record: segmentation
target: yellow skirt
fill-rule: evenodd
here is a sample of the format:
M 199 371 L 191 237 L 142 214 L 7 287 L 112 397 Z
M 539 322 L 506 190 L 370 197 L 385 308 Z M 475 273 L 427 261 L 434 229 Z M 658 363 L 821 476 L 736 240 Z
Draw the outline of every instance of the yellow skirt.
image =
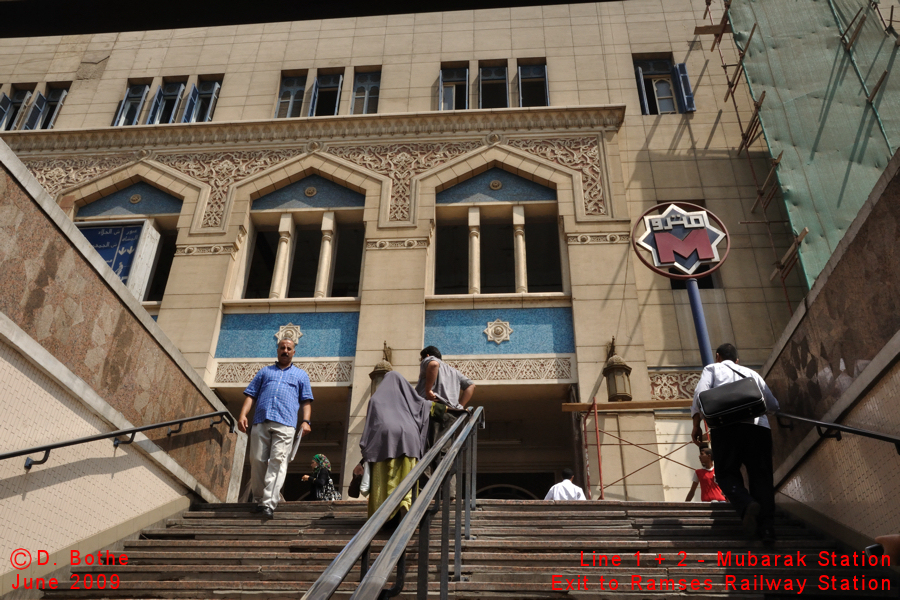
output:
M 387 498 L 389 494 L 393 492 L 417 464 L 418 459 L 402 456 L 401 457 L 370 464 L 370 487 L 368 499 L 368 515 L 370 518 Z M 412 491 L 410 490 L 403 499 L 398 510 L 403 509 L 405 514 L 410 509 L 412 501 Z M 394 511 L 391 517 L 396 515 L 398 511 Z

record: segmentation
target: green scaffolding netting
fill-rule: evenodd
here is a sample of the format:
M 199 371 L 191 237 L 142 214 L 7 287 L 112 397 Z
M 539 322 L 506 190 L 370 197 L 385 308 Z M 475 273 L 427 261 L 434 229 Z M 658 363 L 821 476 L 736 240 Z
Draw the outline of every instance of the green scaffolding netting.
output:
M 730 15 L 736 41 L 743 48 L 755 22 L 758 27 L 744 59 L 747 80 L 756 101 L 765 90 L 766 96 L 759 115 L 772 157 L 785 152 L 777 173 L 791 224 L 796 234 L 806 227 L 810 231 L 800 248 L 800 259 L 807 283 L 810 287 L 827 262 L 888 163 L 900 139 L 900 72 L 893 67 L 900 53 L 894 32 L 886 32 L 876 11 L 865 0 L 733 0 Z M 861 7 L 866 19 L 849 52 L 840 38 Z M 869 94 L 886 69 L 888 73 L 872 105 L 866 101 Z M 858 17 L 847 37 L 856 30 Z

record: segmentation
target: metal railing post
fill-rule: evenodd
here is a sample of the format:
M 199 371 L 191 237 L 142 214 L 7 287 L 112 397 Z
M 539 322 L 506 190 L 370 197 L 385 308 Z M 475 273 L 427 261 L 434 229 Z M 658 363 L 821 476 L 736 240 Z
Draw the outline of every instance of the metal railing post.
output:
M 441 543 L 440 582 L 440 596 L 441 600 L 447 600 L 449 593 L 449 538 L 450 496 L 449 473 L 442 483 L 442 500 Z
M 472 462 L 473 443 L 472 442 L 474 431 L 467 440 L 466 455 L 467 464 L 466 473 L 466 485 L 464 501 L 465 513 L 465 537 L 467 540 L 471 539 L 471 533 L 470 529 L 471 519 L 471 499 L 473 491 L 472 479 L 472 475 L 474 471 L 474 466 Z
M 419 529 L 419 546 L 417 584 L 417 600 L 427 600 L 428 592 L 428 570 L 429 564 L 430 530 L 432 521 L 440 503 L 439 496 L 435 501 L 435 507 L 426 511 L 420 524 Z
M 463 457 L 459 452 L 455 459 L 456 483 L 456 496 L 454 506 L 455 510 L 454 529 L 454 581 L 460 581 L 461 577 L 461 556 L 462 506 L 465 501 L 463 494 L 463 481 L 464 475 L 462 469 L 463 461 Z

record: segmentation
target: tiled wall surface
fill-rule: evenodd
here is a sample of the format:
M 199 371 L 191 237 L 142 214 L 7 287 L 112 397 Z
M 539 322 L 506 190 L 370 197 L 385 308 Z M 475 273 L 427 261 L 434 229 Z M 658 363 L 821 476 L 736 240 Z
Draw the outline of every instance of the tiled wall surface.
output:
M 0 555 L 7 557 L 17 548 L 30 549 L 35 561 L 37 548 L 52 553 L 171 502 L 188 491 L 143 454 L 125 444 L 116 450 L 109 439 L 53 450 L 47 463 L 34 466 L 27 472 L 23 467 L 25 457 L 0 461 Z M 9 452 L 39 445 L 111 431 L 111 427 L 34 366 L 15 349 L 0 341 L 0 376 L 4 389 L 0 404 L 4 417 L 0 425 L 0 452 Z M 8 559 L 0 562 L 0 575 L 13 570 Z
M 455 185 L 436 194 L 436 204 L 449 204 L 458 203 L 510 201 L 556 200 L 556 192 L 552 189 L 508 172 L 498 168 L 492 168 L 461 183 Z M 498 189 L 491 189 L 491 183 L 497 180 L 502 186 Z
M 259 198 L 253 201 L 251 210 L 323 208 L 363 207 L 365 203 L 365 195 L 335 183 L 318 175 L 311 175 Z M 313 195 L 307 195 L 308 188 L 313 188 Z
M 170 214 L 180 214 L 182 205 L 181 200 L 159 189 L 144 182 L 139 182 L 111 194 L 84 206 L 78 210 L 76 217 L 118 216 L 131 215 Z
M 570 353 L 575 351 L 574 335 L 572 327 L 571 308 L 511 309 L 499 309 L 451 310 L 433 310 L 425 312 L 425 345 L 433 345 L 439 348 L 442 354 L 450 356 L 466 355 Z M 489 339 L 484 330 L 497 319 L 508 323 L 512 330 L 508 341 L 495 342 Z
M 116 294 L 111 290 L 93 267 L 68 239 L 49 221 L 47 216 L 4 168 L 0 176 L 0 311 L 91 387 L 103 399 L 136 426 L 212 412 L 216 409 Z M 165 430 L 149 431 L 147 435 L 216 496 L 223 499 L 227 496 L 237 437 L 209 427 L 207 423 L 195 422 L 184 426 L 186 434 L 176 441 L 166 436 Z
M 281 327 L 291 324 L 299 326 L 302 335 L 296 343 L 295 357 L 346 357 L 355 355 L 359 316 L 357 312 L 325 312 L 315 313 L 227 314 L 223 316 L 215 358 L 265 358 L 275 360 L 277 340 L 276 335 Z

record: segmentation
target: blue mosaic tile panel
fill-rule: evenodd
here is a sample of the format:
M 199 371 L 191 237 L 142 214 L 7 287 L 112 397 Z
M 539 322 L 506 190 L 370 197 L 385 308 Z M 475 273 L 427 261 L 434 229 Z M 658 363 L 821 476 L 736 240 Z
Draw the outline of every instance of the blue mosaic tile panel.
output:
M 312 175 L 261 197 L 255 200 L 252 205 L 252 210 L 286 209 L 325 208 L 365 207 L 365 195 L 335 183 L 318 175 Z M 316 189 L 315 195 L 308 197 L 305 191 L 311 187 Z
M 445 355 L 452 356 L 465 355 L 575 353 L 571 308 L 504 309 L 442 310 L 426 311 L 424 346 L 434 345 Z M 512 330 L 509 341 L 504 341 L 499 344 L 490 340 L 484 332 L 488 323 L 497 320 L 508 321 Z
M 539 201 L 556 200 L 556 192 L 552 189 L 508 172 L 499 168 L 492 168 L 478 175 L 438 193 L 436 199 L 437 204 L 489 202 Z M 495 180 L 501 181 L 502 187 L 498 190 L 491 190 L 490 183 Z
M 182 205 L 181 200 L 155 187 L 144 182 L 139 182 L 126 188 L 115 192 L 78 209 L 76 217 L 121 216 L 162 214 L 180 214 Z M 140 196 L 140 201 L 135 203 L 131 200 L 135 195 Z
M 295 356 L 299 358 L 355 356 L 359 317 L 357 312 L 329 312 L 322 313 L 227 314 L 223 316 L 215 358 L 275 358 L 276 342 L 275 336 L 281 327 L 291 323 L 299 326 L 302 336 L 297 342 Z

